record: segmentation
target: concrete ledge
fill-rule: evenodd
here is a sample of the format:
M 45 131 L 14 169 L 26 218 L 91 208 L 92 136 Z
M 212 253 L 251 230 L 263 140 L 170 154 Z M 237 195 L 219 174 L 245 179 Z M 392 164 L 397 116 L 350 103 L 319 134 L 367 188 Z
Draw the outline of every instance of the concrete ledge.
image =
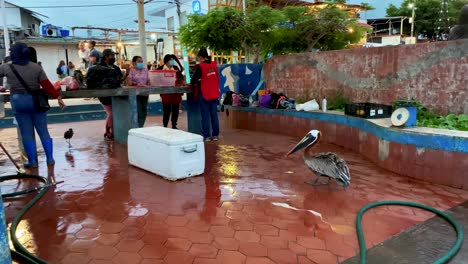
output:
M 468 189 L 468 137 L 468 132 L 454 132 L 449 135 L 430 133 L 413 129 L 398 129 L 381 126 L 377 122 L 355 117 L 347 116 L 337 112 L 301 112 L 289 110 L 278 110 L 259 108 L 226 107 L 231 111 L 225 123 L 232 128 L 253 130 L 299 137 L 303 136 L 313 128 L 323 132 L 322 141 L 339 145 L 359 153 L 383 168 L 409 177 L 454 187 Z
M 100 103 L 96 102 L 91 102 L 88 104 L 77 105 L 73 105 L 67 106 L 66 110 L 60 110 L 60 108 L 56 106 L 52 106 L 52 107 L 48 112 L 48 123 L 50 124 L 59 123 L 76 122 L 94 120 L 101 120 L 105 119 L 106 115 Z M 13 123 L 13 114 L 10 107 L 5 110 L 5 118 L 0 118 L 0 129 L 5 128 L 16 127 Z M 158 115 L 162 114 L 162 106 L 161 102 L 148 102 L 148 115 Z M 182 101 L 182 108 L 186 110 L 186 101 Z

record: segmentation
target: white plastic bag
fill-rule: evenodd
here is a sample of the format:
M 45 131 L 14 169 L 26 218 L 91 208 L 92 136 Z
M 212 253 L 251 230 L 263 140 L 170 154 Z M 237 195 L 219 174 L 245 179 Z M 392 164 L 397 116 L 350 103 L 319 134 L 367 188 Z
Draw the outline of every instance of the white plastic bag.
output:
M 309 111 L 314 111 L 319 110 L 319 106 L 315 99 L 312 100 L 307 102 L 303 105 L 303 110 L 306 111 L 311 112 Z

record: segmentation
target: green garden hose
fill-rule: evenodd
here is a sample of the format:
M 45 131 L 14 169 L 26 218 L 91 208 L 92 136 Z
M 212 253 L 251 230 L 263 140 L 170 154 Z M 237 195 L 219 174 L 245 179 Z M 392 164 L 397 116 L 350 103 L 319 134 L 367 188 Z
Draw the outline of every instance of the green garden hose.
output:
M 457 253 L 461 246 L 463 241 L 463 231 L 459 223 L 457 222 L 448 214 L 431 207 L 424 205 L 412 202 L 402 201 L 393 201 L 381 201 L 372 203 L 367 205 L 360 209 L 356 218 L 356 225 L 360 251 L 360 264 L 366 264 L 366 258 L 367 250 L 362 228 L 361 224 L 364 213 L 368 210 L 374 207 L 382 206 L 387 205 L 393 205 L 406 206 L 418 208 L 428 211 L 432 212 L 441 217 L 451 224 L 454 228 L 457 235 L 457 239 L 453 247 L 442 257 L 434 262 L 433 264 L 441 264 L 445 263 L 451 259 Z
M 45 194 L 50 186 L 55 185 L 55 183 L 49 183 L 48 179 L 44 177 L 36 175 L 22 174 L 19 173 L 14 175 L 8 175 L 0 177 L 0 182 L 11 180 L 31 179 L 35 179 L 43 183 L 42 186 L 27 190 L 10 193 L 6 194 L 2 194 L 2 198 L 9 198 L 27 194 L 34 192 L 38 192 L 38 194 L 23 207 L 14 218 L 11 224 L 10 229 L 10 236 L 15 250 L 11 250 L 12 257 L 19 260 L 23 263 L 34 264 L 47 264 L 47 262 L 37 257 L 29 252 L 18 240 L 16 236 L 16 231 L 19 223 L 24 214 Z

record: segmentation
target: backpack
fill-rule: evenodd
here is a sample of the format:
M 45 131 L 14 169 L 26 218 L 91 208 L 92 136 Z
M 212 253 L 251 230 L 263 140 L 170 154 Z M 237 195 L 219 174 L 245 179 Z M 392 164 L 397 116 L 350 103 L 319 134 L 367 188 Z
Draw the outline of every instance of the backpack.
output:
M 230 91 L 227 91 L 224 99 L 222 104 L 225 105 L 233 105 L 233 96 L 234 92 Z
M 249 98 L 249 96 L 240 95 L 239 97 L 240 101 L 240 106 L 245 107 L 249 107 L 250 103 Z
M 283 108 L 278 108 L 279 106 L 279 101 L 286 99 L 288 99 L 284 94 L 280 93 L 279 94 L 275 93 L 271 93 L 271 97 L 270 106 L 267 108 L 276 109 L 281 109 Z
M 62 67 L 57 67 L 56 72 L 58 75 L 62 75 L 63 73 L 62 69 L 60 68 Z
M 265 95 L 261 95 L 259 101 L 259 107 L 264 108 L 268 108 L 270 107 L 270 103 L 272 99 L 271 95 L 269 94 L 263 94 Z
M 284 108 L 285 109 L 295 109 L 295 100 L 290 98 L 286 99 L 284 99 L 279 102 L 280 106 Z
M 233 93 L 232 96 L 232 105 L 235 106 L 241 106 L 240 97 L 238 94 Z
M 284 103 L 287 102 L 287 97 L 283 95 L 280 95 L 277 101 L 276 108 L 274 109 L 286 109 L 286 107 L 284 107 Z

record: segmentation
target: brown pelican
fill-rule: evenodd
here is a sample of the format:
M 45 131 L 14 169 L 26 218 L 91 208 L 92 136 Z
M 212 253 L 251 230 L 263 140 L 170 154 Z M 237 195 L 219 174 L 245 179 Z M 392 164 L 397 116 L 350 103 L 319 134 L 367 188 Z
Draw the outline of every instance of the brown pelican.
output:
M 322 153 L 311 153 L 311 148 L 320 140 L 320 131 L 316 130 L 312 130 L 305 135 L 305 136 L 297 145 L 286 154 L 287 157 L 301 149 L 305 148 L 303 157 L 306 164 L 312 172 L 316 174 L 316 179 L 305 183 L 315 185 L 328 184 L 331 178 L 335 179 L 338 185 L 345 187 L 349 186 L 351 177 L 350 176 L 349 169 L 345 161 L 335 154 L 330 152 Z M 319 182 L 319 177 L 328 177 L 328 182 Z

